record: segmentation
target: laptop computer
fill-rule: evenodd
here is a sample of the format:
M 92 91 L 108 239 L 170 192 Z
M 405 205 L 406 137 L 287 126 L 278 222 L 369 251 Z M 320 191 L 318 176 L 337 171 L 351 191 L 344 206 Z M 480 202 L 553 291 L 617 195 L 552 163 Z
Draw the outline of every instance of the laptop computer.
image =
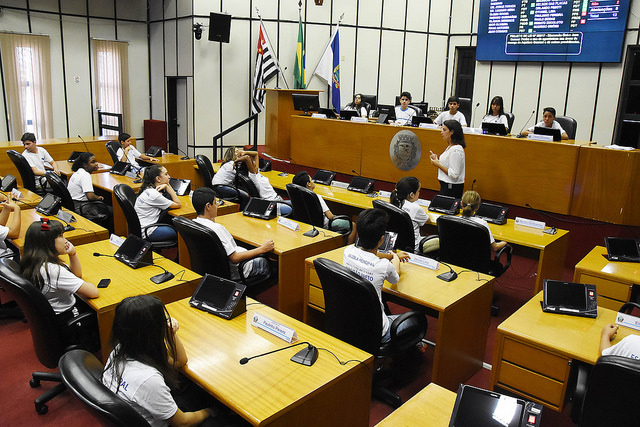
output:
M 607 237 L 605 239 L 605 243 L 607 250 L 607 259 L 611 261 L 640 262 L 640 240 L 629 238 Z
M 275 201 L 258 198 L 251 198 L 243 211 L 243 215 L 266 220 L 269 220 L 273 218 L 277 215 L 276 203 Z
M 411 126 L 416 127 L 417 127 L 422 123 L 424 123 L 433 124 L 433 120 L 429 117 L 421 116 L 413 116 L 411 120 Z
M 593 318 L 597 318 L 597 294 L 595 285 L 575 283 L 546 279 L 543 282 L 543 292 L 542 311 L 547 312 Z
M 483 133 L 496 135 L 500 135 L 504 136 L 508 134 L 507 129 L 502 123 L 489 123 L 483 122 L 481 125 L 483 132 Z
M 559 129 L 555 129 L 544 127 L 536 126 L 534 129 L 534 134 L 548 135 L 552 136 L 554 141 L 556 142 L 561 141 L 562 137 L 561 138 L 561 133 Z

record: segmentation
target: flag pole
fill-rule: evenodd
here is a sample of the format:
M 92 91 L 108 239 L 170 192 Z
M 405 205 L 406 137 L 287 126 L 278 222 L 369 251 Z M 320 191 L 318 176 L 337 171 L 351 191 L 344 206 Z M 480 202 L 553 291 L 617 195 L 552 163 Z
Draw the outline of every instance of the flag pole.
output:
M 336 26 L 336 27 L 335 31 L 331 33 L 331 36 L 328 42 L 325 47 L 322 51 L 323 54 L 329 46 L 333 41 L 334 37 L 337 32 L 339 28 L 339 26 L 343 19 L 344 15 L 344 13 L 342 13 Z M 316 65 L 307 85 L 312 81 L 322 58 L 322 56 L 321 56 Z M 330 85 L 330 83 L 327 84 Z
M 282 69 L 280 66 L 278 58 L 274 51 L 267 32 L 265 27 L 264 31 L 264 35 L 269 46 L 269 47 L 273 53 L 273 57 L 275 61 L 277 67 L 281 75 L 287 89 L 289 89 L 289 86 L 287 82 L 286 78 Z M 254 8 L 256 9 L 256 13 L 260 20 L 260 26 L 263 27 L 263 23 L 261 15 L 257 6 Z

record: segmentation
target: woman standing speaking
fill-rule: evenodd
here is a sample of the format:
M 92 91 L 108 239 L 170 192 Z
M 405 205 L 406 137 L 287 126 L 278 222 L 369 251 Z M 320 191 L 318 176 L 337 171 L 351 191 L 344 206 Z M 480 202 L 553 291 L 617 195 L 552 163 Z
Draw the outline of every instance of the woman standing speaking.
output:
M 464 149 L 466 146 L 464 139 L 464 135 L 461 124 L 454 120 L 448 120 L 443 123 L 441 135 L 448 145 L 444 152 L 439 157 L 431 151 L 430 156 L 431 164 L 438 168 L 438 179 L 440 183 L 440 190 L 439 194 L 461 198 L 464 190 L 465 170 L 465 154 Z

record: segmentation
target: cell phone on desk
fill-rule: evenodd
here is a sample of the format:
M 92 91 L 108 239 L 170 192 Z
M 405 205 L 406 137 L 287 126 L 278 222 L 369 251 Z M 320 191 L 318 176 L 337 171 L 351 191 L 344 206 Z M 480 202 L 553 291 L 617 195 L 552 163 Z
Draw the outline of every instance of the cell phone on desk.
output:
M 101 279 L 98 284 L 97 287 L 100 288 L 105 288 L 109 285 L 111 280 L 109 279 Z
M 286 172 L 282 172 L 277 175 L 280 176 L 285 177 L 289 175 L 290 174 Z

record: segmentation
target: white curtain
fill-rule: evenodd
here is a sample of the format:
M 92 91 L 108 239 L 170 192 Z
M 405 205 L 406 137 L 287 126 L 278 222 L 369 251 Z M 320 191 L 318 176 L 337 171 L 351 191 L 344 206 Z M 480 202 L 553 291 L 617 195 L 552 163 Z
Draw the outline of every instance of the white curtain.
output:
M 50 41 L 49 36 L 6 33 L 0 33 L 0 50 L 2 54 L 2 63 L 8 106 L 10 139 L 18 141 L 24 132 L 33 132 L 38 139 L 53 138 L 52 99 L 51 90 Z
M 96 108 L 108 113 L 121 113 L 123 117 L 123 131 L 130 129 L 129 116 L 129 93 L 128 70 L 128 43 L 115 41 L 97 40 L 93 39 L 92 46 L 95 104 Z M 116 119 L 106 118 L 105 123 L 117 125 Z M 115 134 L 115 131 L 105 130 L 104 134 Z

